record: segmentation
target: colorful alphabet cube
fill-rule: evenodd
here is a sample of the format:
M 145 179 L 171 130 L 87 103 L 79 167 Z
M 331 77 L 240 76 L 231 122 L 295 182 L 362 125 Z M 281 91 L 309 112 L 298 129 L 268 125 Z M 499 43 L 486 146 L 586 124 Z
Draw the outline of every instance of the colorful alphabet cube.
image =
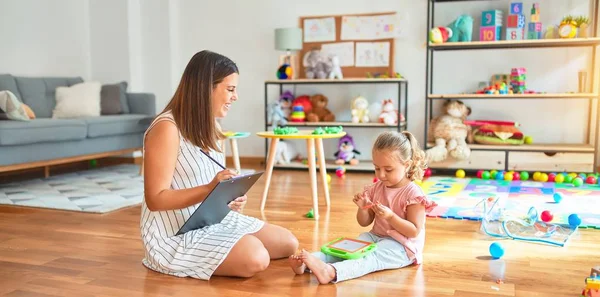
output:
M 509 15 L 510 14 L 522 14 L 523 12 L 523 3 L 521 2 L 512 2 L 510 5 Z
M 480 30 L 480 41 L 495 41 L 500 40 L 500 38 L 502 27 L 500 26 L 489 26 L 487 27 L 481 27 Z
M 523 28 L 507 28 L 506 31 L 506 40 L 524 40 L 526 36 L 525 33 L 525 29 Z
M 512 14 L 514 15 L 509 15 L 507 19 L 507 28 L 524 28 L 525 26 L 525 16 L 521 14 L 520 15 Z
M 503 26 L 502 25 L 503 14 L 501 10 L 490 10 L 488 11 L 483 11 L 482 14 L 481 27 L 499 26 Z
M 540 22 L 530 22 L 528 25 L 529 32 L 542 32 L 542 23 Z

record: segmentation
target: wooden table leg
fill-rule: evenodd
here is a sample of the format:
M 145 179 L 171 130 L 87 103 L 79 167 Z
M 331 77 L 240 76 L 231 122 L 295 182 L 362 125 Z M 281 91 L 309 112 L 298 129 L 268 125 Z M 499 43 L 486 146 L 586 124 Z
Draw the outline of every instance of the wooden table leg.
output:
M 323 186 L 325 196 L 326 204 L 329 208 L 330 204 L 330 198 L 328 185 L 327 178 L 326 164 L 323 145 L 323 139 L 319 138 L 316 141 L 317 157 L 319 161 L 319 165 Z
M 311 189 L 312 198 L 313 202 L 313 207 L 314 219 L 318 219 L 319 215 L 318 210 L 318 206 L 317 183 L 317 178 L 315 156 L 315 140 L 311 138 L 312 139 L 307 139 L 307 143 L 308 161 L 310 177 Z
M 223 167 L 224 165 L 227 169 L 227 162 L 226 145 L 226 141 L 224 140 L 220 140 L 220 144 L 223 154 L 224 157 L 223 162 Z
M 269 152 L 267 160 L 266 169 L 266 177 L 265 186 L 261 203 L 260 210 L 264 210 L 271 180 L 276 152 L 277 145 L 280 139 L 278 138 L 273 138 L 270 145 Z
M 232 151 L 232 157 L 234 165 L 234 167 L 237 171 L 239 175 L 241 172 L 241 168 L 240 164 L 238 148 L 237 144 L 237 140 L 235 138 L 231 138 L 230 140 L 230 144 Z

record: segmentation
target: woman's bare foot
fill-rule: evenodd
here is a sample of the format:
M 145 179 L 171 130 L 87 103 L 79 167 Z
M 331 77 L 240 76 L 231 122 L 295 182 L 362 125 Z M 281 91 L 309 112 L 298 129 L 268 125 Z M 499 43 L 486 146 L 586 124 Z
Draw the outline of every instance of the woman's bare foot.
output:
M 298 253 L 300 254 L 295 254 L 290 256 L 289 259 L 289 264 L 293 271 L 297 274 L 302 274 L 306 271 L 306 266 L 303 261 L 302 253 Z
M 327 284 L 333 280 L 336 276 L 336 272 L 334 268 L 330 265 L 324 262 L 318 258 L 314 256 L 305 250 L 302 250 L 302 255 L 303 261 L 306 265 L 317 278 L 321 284 Z

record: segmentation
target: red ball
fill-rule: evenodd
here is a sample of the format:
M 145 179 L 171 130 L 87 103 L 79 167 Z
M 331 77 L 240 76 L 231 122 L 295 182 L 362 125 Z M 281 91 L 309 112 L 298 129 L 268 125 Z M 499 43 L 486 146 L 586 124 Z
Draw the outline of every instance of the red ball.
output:
M 519 172 L 514 172 L 513 175 L 513 181 L 517 181 L 520 180 L 520 176 Z
M 480 179 L 482 178 L 483 170 L 479 170 L 478 172 L 477 170 L 477 178 L 481 178 Z
M 588 176 L 586 179 L 586 183 L 591 184 L 596 184 L 597 180 L 596 180 L 595 176 Z
M 553 217 L 553 214 L 548 210 L 546 210 L 541 213 L 541 220 L 545 222 L 549 222 L 552 221 Z
M 548 174 L 548 182 L 555 182 L 556 174 L 552 173 Z
M 424 177 L 428 177 L 432 175 L 432 172 L 430 168 L 427 168 L 424 173 Z

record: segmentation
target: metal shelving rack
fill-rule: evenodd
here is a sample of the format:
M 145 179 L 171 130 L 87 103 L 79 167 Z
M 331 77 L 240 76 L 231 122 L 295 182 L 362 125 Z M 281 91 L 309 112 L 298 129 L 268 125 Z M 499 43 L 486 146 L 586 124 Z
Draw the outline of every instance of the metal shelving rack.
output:
M 345 78 L 343 79 L 303 79 L 281 80 L 267 80 L 264 84 L 264 115 L 265 131 L 268 131 L 271 126 L 267 118 L 267 111 L 269 90 L 269 86 L 279 86 L 279 95 L 283 94 L 283 90 L 284 85 L 337 85 L 360 84 L 391 84 L 397 86 L 397 100 L 395 101 L 397 109 L 404 115 L 404 121 L 398 121 L 397 125 L 392 126 L 381 123 L 367 123 L 337 122 L 306 122 L 298 123 L 288 122 L 287 126 L 309 129 L 313 129 L 317 127 L 334 126 L 342 126 L 344 129 L 349 128 L 372 129 L 386 129 L 395 128 L 398 132 L 407 129 L 408 113 L 408 80 L 400 78 Z M 355 166 L 349 165 L 344 166 L 347 171 L 373 171 L 372 165 L 362 160 L 361 164 Z M 308 169 L 308 166 L 300 162 L 292 162 L 291 164 L 285 165 L 275 165 L 274 168 L 287 169 Z M 338 166 L 328 159 L 327 164 L 327 170 L 335 170 Z M 265 165 L 268 152 L 268 139 L 265 139 Z
M 597 170 L 598 166 L 599 146 L 599 140 L 596 136 L 600 128 L 600 105 L 597 100 L 600 98 L 598 85 L 600 66 L 596 57 L 600 47 L 600 38 L 598 34 L 598 12 L 600 0 L 590 0 L 590 18 L 592 22 L 589 27 L 591 33 L 589 38 L 557 39 L 524 40 L 514 41 L 509 40 L 489 41 L 456 42 L 436 44 L 427 43 L 426 57 L 426 76 L 425 135 L 423 147 L 427 149 L 434 146 L 434 143 L 428 142 L 428 129 L 433 113 L 433 104 L 435 100 L 457 99 L 462 100 L 511 100 L 528 99 L 549 100 L 589 100 L 588 127 L 587 143 L 575 144 L 543 144 L 514 146 L 508 145 L 493 145 L 469 144 L 471 151 L 500 151 L 505 153 L 505 170 L 509 170 L 509 152 L 540 152 L 548 154 L 559 153 L 594 153 L 593 171 Z M 440 51 L 482 50 L 493 49 L 510 49 L 514 50 L 544 48 L 564 48 L 567 47 L 592 47 L 591 65 L 593 65 L 590 82 L 592 91 L 590 93 L 526 94 L 500 95 L 472 94 L 434 94 L 433 89 L 433 71 L 434 53 Z M 434 12 L 436 3 L 489 1 L 490 0 L 428 0 L 428 8 L 426 40 L 429 40 L 429 31 L 434 27 Z M 597 106 L 596 116 L 592 117 L 594 101 Z M 430 168 L 436 169 L 435 163 Z M 512 2 L 505 0 L 494 0 L 499 1 Z M 591 129 L 594 124 L 596 129 Z

